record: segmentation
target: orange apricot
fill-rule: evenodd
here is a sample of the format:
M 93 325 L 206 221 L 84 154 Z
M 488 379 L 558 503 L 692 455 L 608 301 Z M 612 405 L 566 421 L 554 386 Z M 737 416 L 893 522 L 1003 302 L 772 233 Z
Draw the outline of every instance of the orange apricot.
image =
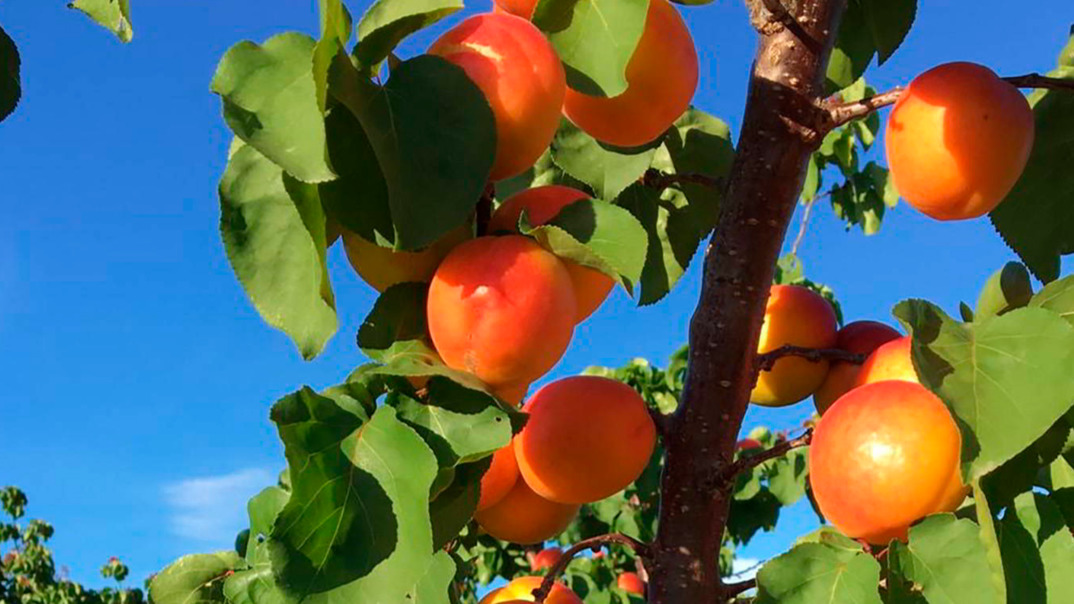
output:
M 528 391 L 530 385 L 528 383 L 520 385 L 508 384 L 499 386 L 493 389 L 493 393 L 505 402 L 515 406 L 520 406 Z
M 447 32 L 432 44 L 429 51 L 461 67 L 485 95 L 494 115 L 497 133 L 497 150 L 490 178 L 496 180 L 516 175 L 531 167 L 549 145 L 559 124 L 559 116 L 566 90 L 565 75 L 562 64 L 551 44 L 537 28 L 526 19 L 503 13 L 489 13 L 473 16 Z
M 910 205 L 937 220 L 955 220 L 979 217 L 995 208 L 1011 190 L 1026 165 L 1034 141 L 1034 117 L 1026 98 L 1012 85 L 1002 80 L 986 66 L 966 62 L 955 62 L 941 65 L 927 71 L 914 79 L 895 105 L 886 126 L 886 153 L 891 175 L 897 189 Z
M 493 8 L 493 12 L 500 13 L 506 13 L 515 15 L 527 19 L 531 19 L 537 4 L 537 0 L 494 0 Z
M 874 321 L 856 321 L 846 325 L 837 332 L 835 348 L 861 355 L 870 355 L 877 347 L 902 336 L 897 330 L 885 324 Z M 833 362 L 823 383 L 813 396 L 814 403 L 819 413 L 823 414 L 837 399 L 854 387 L 861 365 L 844 362 Z
M 804 287 L 787 285 L 772 285 L 766 307 L 765 315 L 758 346 L 758 353 L 763 354 L 787 345 L 792 345 L 818 349 L 830 348 L 835 345 L 838 323 L 834 310 L 830 303 L 817 293 Z M 783 406 L 793 404 L 809 396 L 821 386 L 828 371 L 828 361 L 813 362 L 801 357 L 786 356 L 778 360 L 771 370 L 762 371 L 751 394 L 751 402 L 766 406 Z
M 952 481 L 959 478 L 961 438 L 958 428 L 948 409 L 938 397 L 921 385 L 903 381 L 889 380 L 870 384 L 854 389 L 839 399 L 817 423 L 809 453 L 810 482 L 820 510 L 828 520 L 847 536 L 877 544 L 885 544 L 893 539 L 906 540 L 909 525 L 929 514 L 952 511 L 958 502 L 952 503 Z
M 518 480 L 506 496 L 493 506 L 475 513 L 474 518 L 482 529 L 495 538 L 524 545 L 541 543 L 557 535 L 567 528 L 576 516 L 580 506 L 573 504 L 565 504 L 550 501 L 533 492 L 523 480 Z
M 373 243 L 356 234 L 344 231 L 342 235 L 344 246 L 348 260 L 355 271 L 364 281 L 381 293 L 393 285 L 406 282 L 428 282 L 441 262 L 451 250 L 464 241 L 472 237 L 472 228 L 470 223 L 451 231 L 428 247 L 417 252 L 397 251 Z
M 617 584 L 618 588 L 628 593 L 644 596 L 646 591 L 645 584 L 637 573 L 631 572 L 622 572 L 617 578 Z
M 633 388 L 616 380 L 595 376 L 575 376 L 553 382 L 541 388 L 522 407 L 529 415 L 527 423 L 515 439 L 515 451 L 522 479 L 538 494 L 553 501 L 578 504 L 599 501 L 623 489 L 638 477 L 647 465 L 655 445 L 656 435 L 654 424 L 643 399 Z
M 532 240 L 518 235 L 499 237 L 481 237 L 459 245 L 446 257 L 433 276 L 428 293 L 427 310 L 428 328 L 434 346 L 447 366 L 472 373 L 495 390 L 504 387 L 516 389 L 537 379 L 555 365 L 568 347 L 573 332 L 576 305 L 568 271 L 559 260 Z
M 531 603 L 535 601 L 532 592 L 540 587 L 544 577 L 532 576 L 516 578 L 505 586 L 487 595 L 479 604 L 510 604 Z M 545 601 L 546 604 L 583 604 L 582 600 L 572 591 L 561 583 L 556 582 Z
M 513 447 L 511 443 L 493 453 L 491 465 L 482 478 L 480 484 L 480 497 L 476 507 L 477 511 L 485 510 L 501 501 L 514 486 L 518 479 L 518 467 L 514 454 Z
M 553 547 L 551 548 L 546 548 L 534 555 L 531 561 L 531 570 L 536 571 L 551 568 L 562 556 L 561 548 Z
M 899 380 L 920 383 L 912 361 L 911 350 L 912 340 L 910 336 L 904 336 L 877 347 L 869 356 L 861 367 L 854 383 L 856 387 L 871 383 L 887 380 Z
M 568 88 L 563 108 L 564 115 L 573 123 L 599 141 L 622 147 L 640 146 L 661 136 L 688 108 L 698 83 L 698 58 L 688 27 L 674 6 L 666 0 L 651 0 L 643 33 L 626 69 L 627 89 L 615 97 L 591 96 Z
M 557 185 L 549 185 L 532 188 L 518 193 L 505 200 L 496 210 L 491 217 L 488 228 L 490 232 L 501 231 L 516 232 L 521 214 L 524 210 L 528 220 L 532 226 L 542 225 L 553 219 L 564 207 L 580 200 L 590 198 L 586 193 L 569 187 Z M 581 265 L 569 260 L 563 261 L 571 277 L 577 301 L 577 321 L 581 322 L 593 313 L 605 300 L 616 283 L 611 277 L 597 270 Z

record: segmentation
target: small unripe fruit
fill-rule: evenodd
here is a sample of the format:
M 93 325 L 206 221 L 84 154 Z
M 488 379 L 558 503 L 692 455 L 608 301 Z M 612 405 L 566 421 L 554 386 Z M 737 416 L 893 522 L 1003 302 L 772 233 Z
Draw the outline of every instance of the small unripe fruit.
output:
M 739 451 L 743 451 L 759 449 L 763 449 L 763 444 L 759 441 L 755 439 L 751 438 L 748 438 L 740 440 L 736 443 L 736 449 Z
M 485 531 L 495 538 L 524 545 L 541 543 L 559 534 L 568 527 L 578 513 L 579 505 L 558 503 L 548 500 L 533 492 L 523 480 L 518 480 L 508 494 L 495 505 L 475 513 L 474 518 Z
M 344 231 L 342 237 L 347 257 L 355 272 L 367 283 L 380 293 L 394 285 L 407 282 L 428 282 L 442 261 L 453 248 L 472 237 L 472 227 L 467 224 L 450 232 L 425 249 L 415 252 L 397 251 L 369 242 L 359 235 Z
M 477 511 L 485 510 L 501 501 L 514 486 L 518 479 L 518 467 L 515 458 L 512 444 L 510 443 L 493 454 L 491 464 L 488 470 L 484 475 L 480 483 L 480 496 L 477 506 Z
M 895 105 L 886 126 L 886 152 L 891 176 L 897 189 L 910 205 L 929 216 L 943 221 L 974 218 L 990 212 L 1004 199 L 1019 178 L 1027 162 L 1034 141 L 1034 116 L 1026 98 L 1012 85 L 1002 80 L 986 66 L 956 61 L 938 66 L 914 79 Z
M 553 547 L 544 549 L 534 555 L 531 564 L 532 571 L 538 571 L 550 568 L 562 557 L 562 551 L 558 548 Z
M 838 331 L 835 347 L 848 352 L 861 355 L 869 355 L 881 345 L 901 337 L 900 332 L 885 324 L 874 321 L 856 321 L 848 324 Z M 814 394 L 813 399 L 818 412 L 822 414 L 840 397 L 853 388 L 860 370 L 860 365 L 846 362 L 833 362 L 822 385 Z
M 904 336 L 877 347 L 869 356 L 861 367 L 855 381 L 855 387 L 887 380 L 897 380 L 920 383 L 912 361 L 912 337 Z
M 633 572 L 622 572 L 617 579 L 617 586 L 624 591 L 635 595 L 644 596 L 646 591 L 645 584 L 637 574 Z
M 544 577 L 531 576 L 514 579 L 505 586 L 487 595 L 479 604 L 507 604 L 530 603 L 535 601 L 532 592 L 540 587 Z M 583 604 L 582 600 L 572 591 L 561 583 L 555 582 L 544 604 Z

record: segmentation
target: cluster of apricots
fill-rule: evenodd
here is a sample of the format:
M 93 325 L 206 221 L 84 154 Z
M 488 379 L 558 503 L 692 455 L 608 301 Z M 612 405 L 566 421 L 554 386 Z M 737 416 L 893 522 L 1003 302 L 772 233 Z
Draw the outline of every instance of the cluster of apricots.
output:
M 502 588 L 490 592 L 479 604 L 520 604 L 534 601 L 532 592 L 539 587 L 543 579 L 538 576 L 528 576 L 515 579 Z M 536 572 L 550 569 L 562 556 L 561 549 L 552 547 L 544 549 L 537 553 L 529 555 L 532 570 Z M 621 572 L 617 577 L 617 587 L 625 592 L 644 597 L 646 584 L 636 572 Z M 555 604 L 581 604 L 582 600 L 574 593 L 560 583 L 554 583 L 546 601 Z M 594 557 L 602 556 L 602 552 L 597 552 Z
M 838 329 L 833 307 L 819 295 L 801 286 L 772 286 L 758 351 L 763 354 L 787 345 L 816 349 L 838 349 L 867 357 L 865 363 L 813 361 L 793 356 L 781 357 L 769 371 L 762 371 L 752 395 L 755 404 L 779 406 L 795 403 L 811 395 L 821 418 L 817 423 L 809 453 L 811 486 L 820 510 L 829 521 L 848 536 L 881 545 L 893 539 L 906 539 L 909 526 L 926 515 L 956 510 L 968 493 L 960 474 L 961 435 L 945 403 L 920 383 L 912 359 L 911 338 L 880 322 L 857 321 Z M 740 450 L 760 448 L 760 443 L 747 438 L 737 445 Z

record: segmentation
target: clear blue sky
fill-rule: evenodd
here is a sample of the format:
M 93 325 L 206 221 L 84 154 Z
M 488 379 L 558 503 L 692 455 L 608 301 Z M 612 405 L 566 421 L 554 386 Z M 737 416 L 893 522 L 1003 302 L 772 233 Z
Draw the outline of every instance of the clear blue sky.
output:
M 262 324 L 229 270 L 218 235 L 216 187 L 230 138 L 208 84 L 220 55 L 241 38 L 259 41 L 286 29 L 315 30 L 317 13 L 313 0 L 133 0 L 135 41 L 125 47 L 57 0 L 25 0 L 0 4 L 0 21 L 19 45 L 23 58 L 24 103 L 0 128 L 0 351 L 0 484 L 17 484 L 29 492 L 31 513 L 57 525 L 56 556 L 75 579 L 100 584 L 95 570 L 113 554 L 129 562 L 135 582 L 184 553 L 226 548 L 243 520 L 245 499 L 274 478 L 284 461 L 267 411 L 274 399 L 306 383 L 321 387 L 336 383 L 361 361 L 352 337 L 375 296 L 350 271 L 338 247 L 330 257 L 341 318 L 341 332 L 319 359 L 306 364 L 283 335 Z M 889 318 L 892 305 L 905 297 L 926 297 L 953 311 L 959 300 L 973 300 L 983 279 L 1011 256 L 986 219 L 957 224 L 932 223 L 903 205 L 888 214 L 881 234 L 871 237 L 845 232 L 826 206 L 821 206 L 801 250 L 810 278 L 834 286 L 848 318 Z M 1002 1 L 922 0 L 917 26 L 892 61 L 869 74 L 878 89 L 900 84 L 934 64 L 955 59 L 983 62 L 1008 75 L 1051 68 L 1074 17 L 1069 0 L 1037 0 L 1029 11 Z M 638 355 L 660 362 L 683 343 L 698 290 L 697 261 L 676 292 L 656 306 L 637 310 L 621 291 L 576 332 L 573 346 L 550 377 L 574 374 L 590 364 L 617 365 Z M 696 105 L 729 121 L 737 133 L 755 39 L 739 0 L 718 0 L 711 5 L 684 10 L 700 48 L 702 72 Z M 779 552 L 814 520 L 801 506 L 786 516 L 778 532 L 758 538 L 743 555 L 762 559 Z M 806 402 L 795 409 L 750 412 L 746 425 L 796 426 L 812 409 Z M 434 34 L 422 34 L 401 48 L 404 57 L 425 49 Z M 433 29 L 438 33 L 461 18 L 457 15 Z M 488 10 L 488 0 L 478 0 L 470 10 Z M 369 2 L 348 1 L 356 14 Z

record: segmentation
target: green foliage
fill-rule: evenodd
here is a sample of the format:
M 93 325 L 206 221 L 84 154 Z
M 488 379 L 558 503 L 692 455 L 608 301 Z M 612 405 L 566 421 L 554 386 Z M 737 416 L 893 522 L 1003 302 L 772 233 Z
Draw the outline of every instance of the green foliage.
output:
M 917 0 L 849 0 L 843 17 L 827 71 L 828 88 L 832 92 L 847 87 L 863 75 L 875 56 L 882 65 L 901 44 L 912 26 L 917 11 Z
M 438 21 L 462 8 L 464 3 L 458 0 L 378 0 L 369 7 L 358 25 L 358 42 L 354 54 L 361 64 L 372 67 L 384 60 L 401 41 L 411 34 Z
M 1024 265 L 1016 262 L 1008 262 L 1005 266 L 994 273 L 986 283 L 978 298 L 974 315 L 978 321 L 1007 312 L 1027 305 L 1033 295 L 1032 285 L 1029 274 Z
M 1060 510 L 1050 497 L 1035 493 L 1023 493 L 998 524 L 1004 566 L 1006 570 L 1006 588 L 1010 601 L 1025 602 L 1058 602 L 1074 593 L 1074 539 Z
M 191 602 L 223 602 L 224 582 L 237 568 L 241 568 L 243 561 L 237 553 L 225 551 L 212 554 L 195 554 L 184 556 L 155 576 L 150 583 L 149 594 L 153 604 L 187 604 Z
M 970 520 L 956 518 L 948 513 L 930 517 L 910 529 L 909 544 L 893 542 L 888 553 L 888 584 L 903 582 L 911 584 L 910 591 L 922 593 L 926 602 L 941 604 L 999 604 L 1000 600 L 991 585 L 989 565 L 984 547 L 978 537 L 978 526 Z
M 628 149 L 614 147 L 597 141 L 564 118 L 550 146 L 552 160 L 566 173 L 590 186 L 598 198 L 613 199 L 628 186 L 639 179 L 652 164 L 660 140 L 640 148 Z
M 133 31 L 130 19 L 130 11 L 129 0 L 74 0 L 67 6 L 80 11 L 111 32 L 121 41 L 125 43 L 130 42 L 133 37 Z
M 18 50 L 14 42 L 4 29 L 0 26 L 0 121 L 4 120 L 14 111 L 21 97 L 21 80 L 20 76 L 21 60 Z
M 758 590 L 757 604 L 811 604 L 822 602 L 833 604 L 881 604 L 877 589 L 880 573 L 880 566 L 874 558 L 862 551 L 857 544 L 835 544 L 825 541 L 796 545 L 791 551 L 772 560 L 761 569 L 757 576 Z

